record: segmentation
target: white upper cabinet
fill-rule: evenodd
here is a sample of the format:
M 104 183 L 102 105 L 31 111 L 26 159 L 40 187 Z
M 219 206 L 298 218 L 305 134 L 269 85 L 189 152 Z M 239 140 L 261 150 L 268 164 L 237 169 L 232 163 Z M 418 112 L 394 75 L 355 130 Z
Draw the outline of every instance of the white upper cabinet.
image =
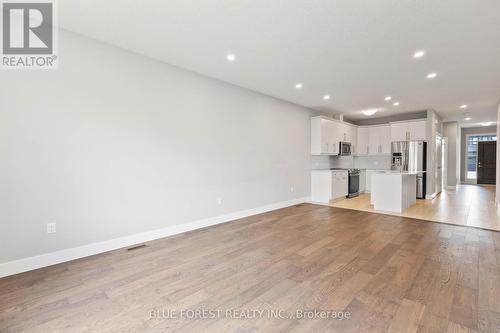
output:
M 352 154 L 357 154 L 357 152 L 358 146 L 357 148 L 358 140 L 358 133 L 357 135 L 358 128 L 355 126 L 347 125 L 348 128 L 347 133 L 348 133 L 347 140 L 349 142 L 353 145 L 351 146 Z
M 410 129 L 410 140 L 420 140 L 425 141 L 426 139 L 426 128 L 427 122 L 426 120 L 423 120 L 419 121 L 415 121 L 411 122 L 409 127 Z
M 358 127 L 357 136 L 357 152 L 356 154 L 360 156 L 368 155 L 369 153 L 369 128 L 367 127 Z
M 333 155 L 338 154 L 339 142 L 337 137 L 338 133 L 337 123 L 331 120 L 326 119 L 321 117 L 311 118 L 311 155 Z
M 391 142 L 395 141 L 426 140 L 426 119 L 400 122 L 394 122 L 389 124 L 369 126 L 357 126 L 329 118 L 320 116 L 311 119 L 311 155 L 339 155 L 339 143 L 342 141 L 351 143 L 351 153 L 358 156 L 377 155 L 385 155 L 391 153 Z
M 391 123 L 390 126 L 391 137 L 391 141 L 399 141 L 422 140 L 426 141 L 426 119 L 422 120 Z
M 380 150 L 381 154 L 390 154 L 391 152 L 391 130 L 390 125 L 382 125 L 384 126 L 379 126 L 379 130 L 380 140 L 379 145 L 380 143 Z
M 376 125 L 378 126 L 360 127 L 358 129 L 358 151 L 356 155 L 362 156 L 365 155 L 374 155 L 389 154 L 391 149 L 390 129 L 389 125 Z
M 323 117 L 315 117 L 311 119 L 311 155 L 339 155 L 339 145 L 341 141 L 351 142 L 354 150 L 357 139 L 357 126 L 344 123 Z

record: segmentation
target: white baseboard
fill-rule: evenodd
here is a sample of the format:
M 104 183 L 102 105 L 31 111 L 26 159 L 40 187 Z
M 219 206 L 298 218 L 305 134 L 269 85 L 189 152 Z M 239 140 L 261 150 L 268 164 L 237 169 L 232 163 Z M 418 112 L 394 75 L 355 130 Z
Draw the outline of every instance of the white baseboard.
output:
M 90 244 L 39 255 L 3 263 L 0 264 L 0 277 L 3 277 L 20 273 L 69 261 L 130 246 L 137 244 L 162 238 L 177 234 L 223 223 L 250 216 L 274 210 L 291 206 L 309 201 L 311 199 L 307 197 L 272 204 L 246 210 L 231 213 L 223 215 L 159 229 L 138 234 L 131 235 Z
M 437 193 L 433 193 L 431 194 L 427 194 L 425 197 L 426 200 L 430 200 L 434 199 L 437 195 Z
M 445 188 L 448 190 L 456 190 L 456 186 L 446 186 Z

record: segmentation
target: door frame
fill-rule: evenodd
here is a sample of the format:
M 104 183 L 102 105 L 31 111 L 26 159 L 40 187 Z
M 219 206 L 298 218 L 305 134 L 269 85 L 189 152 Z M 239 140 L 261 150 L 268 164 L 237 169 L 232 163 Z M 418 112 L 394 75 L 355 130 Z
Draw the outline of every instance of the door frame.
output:
M 441 146 L 442 152 L 442 190 L 450 188 L 448 187 L 447 178 L 447 171 L 448 167 L 447 163 L 448 153 L 448 137 L 442 137 L 442 148 Z
M 443 191 L 443 138 L 444 137 L 439 134 L 437 134 L 435 143 L 434 143 L 436 147 L 434 165 L 435 174 L 434 175 L 434 191 L 437 195 Z M 440 144 L 441 153 L 439 156 L 438 153 L 437 148 L 438 144 Z M 438 167 L 441 163 L 441 168 L 439 171 Z M 438 179 L 440 179 L 440 182 L 438 182 Z
M 477 171 L 478 157 L 476 153 L 476 157 L 475 162 L 476 168 L 476 179 L 467 178 L 467 170 L 468 172 L 467 165 L 468 157 L 467 144 L 468 146 L 469 137 L 474 136 L 487 136 L 492 135 L 490 136 L 495 136 L 498 134 L 496 133 L 478 133 L 474 134 L 468 134 L 466 135 L 465 148 L 464 146 L 465 152 L 465 156 L 463 165 L 464 167 L 464 183 L 467 184 L 477 184 Z M 498 138 L 497 140 L 497 145 L 498 143 Z
M 479 178 L 479 163 L 478 159 L 479 155 L 479 149 L 480 143 L 485 144 L 494 143 L 495 148 L 495 152 L 497 151 L 498 141 L 498 140 L 496 141 L 478 141 L 478 153 L 476 157 L 477 178 L 476 180 L 480 179 Z M 488 183 L 481 183 L 477 182 L 477 184 L 484 185 L 490 185 L 495 186 L 497 182 L 497 180 L 495 176 L 495 182 L 494 184 Z M 497 165 L 495 160 L 495 175 L 496 175 Z

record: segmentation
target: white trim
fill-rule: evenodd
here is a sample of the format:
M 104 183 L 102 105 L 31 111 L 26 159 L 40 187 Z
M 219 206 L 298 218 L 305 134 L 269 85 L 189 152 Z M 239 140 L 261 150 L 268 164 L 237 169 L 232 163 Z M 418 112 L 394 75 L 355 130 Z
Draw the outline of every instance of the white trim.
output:
M 467 178 L 468 169 L 468 152 L 467 148 L 469 139 L 469 137 L 474 136 L 497 136 L 497 133 L 475 133 L 477 134 L 471 133 L 473 134 L 466 134 L 465 145 L 465 153 L 464 166 L 465 176 L 464 174 L 465 180 L 463 181 L 469 184 L 477 184 L 477 179 L 478 165 L 477 167 L 478 161 L 478 157 L 476 153 L 476 177 L 475 179 L 469 178 Z M 479 142 L 493 142 L 491 141 L 476 141 Z
M 342 124 L 347 125 L 353 127 L 359 127 L 359 126 L 342 120 L 333 118 L 331 117 L 320 115 L 322 116 L 315 116 L 310 118 L 313 119 L 323 119 L 336 122 Z
M 456 190 L 456 185 L 454 186 L 447 186 L 449 185 L 445 186 L 445 189 L 450 190 Z
M 333 207 L 330 204 L 330 203 L 321 202 L 315 201 L 307 201 L 307 203 L 317 205 L 326 206 Z
M 309 197 L 280 202 L 259 207 L 204 219 L 137 234 L 122 237 L 72 248 L 57 251 L 3 263 L 0 264 L 0 277 L 3 277 L 28 271 L 61 263 L 118 249 L 154 240 L 189 231 L 228 222 L 253 215 L 259 214 L 274 210 L 291 206 L 310 201 Z
M 434 199 L 437 195 L 439 193 L 434 192 L 436 193 L 431 194 L 427 194 L 425 197 L 426 200 L 430 200 Z
M 427 118 L 418 118 L 416 119 L 403 120 L 397 121 L 392 121 L 388 123 L 390 124 L 396 124 L 401 123 L 414 122 L 427 121 Z

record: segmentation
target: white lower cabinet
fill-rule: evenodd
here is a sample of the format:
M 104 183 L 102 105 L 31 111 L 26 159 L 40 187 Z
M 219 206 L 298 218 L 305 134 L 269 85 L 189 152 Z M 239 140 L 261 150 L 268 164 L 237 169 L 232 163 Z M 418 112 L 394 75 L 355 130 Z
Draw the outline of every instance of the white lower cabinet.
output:
M 365 192 L 368 192 L 368 194 L 371 190 L 371 177 L 374 171 L 372 170 L 366 170 L 365 185 Z
M 362 193 L 366 191 L 366 171 L 367 170 L 361 169 L 359 175 L 359 192 Z
M 348 194 L 348 176 L 347 171 L 336 171 L 332 172 L 332 199 L 334 199 L 347 196 Z
M 315 202 L 328 203 L 333 199 L 344 197 L 348 194 L 348 178 L 347 171 L 341 170 L 312 170 L 311 177 L 311 201 Z

